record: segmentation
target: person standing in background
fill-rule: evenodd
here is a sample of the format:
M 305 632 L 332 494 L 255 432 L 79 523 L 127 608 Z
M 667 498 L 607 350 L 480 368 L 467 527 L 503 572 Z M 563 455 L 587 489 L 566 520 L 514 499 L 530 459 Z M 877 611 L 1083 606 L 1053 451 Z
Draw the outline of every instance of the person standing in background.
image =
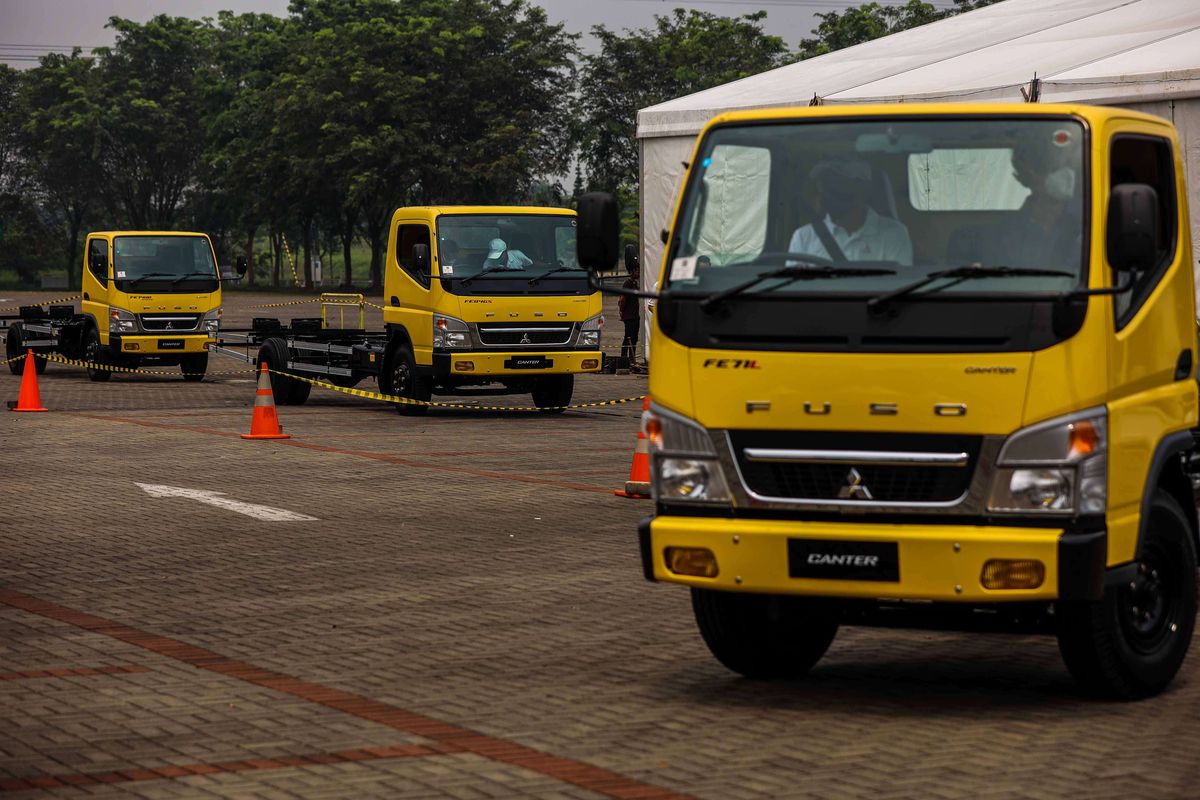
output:
M 637 297 L 621 295 L 618 300 L 619 316 L 624 325 L 624 335 L 618 367 L 632 370 L 635 364 L 640 325 L 640 303 Z M 640 289 L 640 264 L 636 257 L 626 259 L 626 268 L 629 273 L 621 288 L 636 290 Z

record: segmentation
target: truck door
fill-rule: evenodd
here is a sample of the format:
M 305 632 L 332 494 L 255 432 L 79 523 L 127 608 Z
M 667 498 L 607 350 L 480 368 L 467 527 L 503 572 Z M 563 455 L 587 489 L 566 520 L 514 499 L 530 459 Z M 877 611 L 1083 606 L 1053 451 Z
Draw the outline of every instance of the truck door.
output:
M 1194 300 L 1190 276 L 1188 228 L 1181 220 L 1186 196 L 1174 138 L 1165 128 L 1122 120 L 1118 129 L 1109 133 L 1108 174 L 1102 195 L 1107 200 L 1113 186 L 1129 183 L 1150 185 L 1157 195 L 1156 260 L 1145 269 L 1131 273 L 1110 273 L 1113 284 L 1132 284 L 1132 290 L 1111 297 L 1113 335 L 1109 360 L 1110 390 L 1109 413 L 1110 456 L 1109 497 L 1110 565 L 1133 558 L 1147 473 L 1157 444 L 1169 433 L 1189 428 L 1187 413 L 1196 413 Z M 1104 252 L 1106 237 L 1095 236 L 1095 246 Z
M 395 234 L 396 240 L 395 254 L 397 263 L 394 268 L 399 272 L 398 279 L 393 284 L 392 296 L 398 299 L 400 310 L 397 316 L 408 332 L 412 342 L 415 360 L 418 365 L 430 365 L 432 361 L 432 283 L 431 272 L 435 270 L 430 228 L 426 221 L 399 221 Z M 426 264 L 417 264 L 414 254 L 414 248 L 418 245 L 424 245 L 427 256 Z
M 82 298 L 81 303 L 82 313 L 94 319 L 99 332 L 102 344 L 108 344 L 108 304 L 111 281 L 111 250 L 109 241 L 102 237 L 89 236 L 85 247 L 84 264 L 82 275 Z

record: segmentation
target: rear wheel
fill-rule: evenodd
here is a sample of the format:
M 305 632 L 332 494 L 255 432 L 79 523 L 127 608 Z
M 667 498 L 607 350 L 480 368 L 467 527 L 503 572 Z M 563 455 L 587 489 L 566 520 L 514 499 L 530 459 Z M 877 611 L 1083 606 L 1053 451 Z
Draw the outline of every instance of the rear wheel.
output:
M 573 394 L 574 374 L 543 376 L 535 378 L 532 393 L 534 404 L 542 411 L 548 413 L 562 413 L 570 403 Z
M 277 405 L 300 405 L 307 401 L 312 385 L 277 373 L 287 369 L 287 344 L 282 338 L 270 338 L 260 347 L 257 364 L 265 363 L 269 369 L 273 396 Z
M 185 356 L 181 358 L 181 369 L 185 381 L 194 382 L 198 382 L 203 380 L 208 366 L 209 355 L 207 352 L 202 354 Z
M 1191 642 L 1197 610 L 1196 551 L 1187 517 L 1173 497 L 1159 489 L 1154 496 L 1144 527 L 1134 577 L 1120 585 L 1108 587 L 1101 601 L 1060 603 L 1058 638 L 1061 654 L 1072 676 L 1093 693 L 1113 699 L 1131 700 L 1157 695 L 1171 682 L 1181 665 Z
M 817 663 L 830 646 L 838 630 L 837 609 L 826 601 L 805 597 L 727 592 L 692 588 L 693 611 L 702 636 L 713 655 L 726 667 L 749 678 L 766 679 L 802 677 Z
M 406 398 L 417 402 L 396 404 L 396 409 L 399 414 L 407 416 L 419 416 L 427 414 L 432 393 L 432 388 L 427 377 L 419 375 L 410 349 L 405 345 L 401 344 L 394 349 L 385 369 L 381 388 L 384 393 Z
M 18 358 L 26 353 L 27 347 L 24 338 L 22 325 L 18 322 L 9 327 L 6 336 L 5 356 L 11 373 L 15 375 L 21 374 L 24 369 L 24 362 L 11 360 Z M 44 373 L 46 366 L 46 359 L 34 357 L 36 375 Z
M 84 355 L 84 360 L 89 364 L 105 365 L 104 351 L 98 331 L 95 327 L 89 328 L 85 338 Z M 96 382 L 106 382 L 111 379 L 112 373 L 109 369 L 94 368 L 90 366 L 86 368 L 89 380 Z

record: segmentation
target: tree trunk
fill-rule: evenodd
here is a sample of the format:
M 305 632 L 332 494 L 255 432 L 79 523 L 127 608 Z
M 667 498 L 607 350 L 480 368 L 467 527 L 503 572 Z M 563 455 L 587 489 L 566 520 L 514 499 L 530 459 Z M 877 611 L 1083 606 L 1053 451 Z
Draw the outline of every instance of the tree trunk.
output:
M 272 288 L 276 290 L 280 289 L 280 277 L 282 262 L 282 233 L 276 229 L 271 235 L 271 243 L 273 254 L 273 265 Z
M 304 224 L 303 241 L 303 289 L 311 289 L 313 285 L 312 278 L 312 264 L 311 260 L 312 250 L 312 227 L 311 220 L 305 220 Z
M 247 262 L 247 283 L 250 287 L 255 285 L 254 243 L 257 226 L 251 226 L 247 232 L 245 254 Z
M 79 238 L 83 225 L 84 215 L 81 209 L 77 206 L 69 213 L 70 225 L 70 234 L 68 252 L 68 260 L 66 272 L 67 285 L 71 290 L 82 288 L 82 270 L 79 253 Z

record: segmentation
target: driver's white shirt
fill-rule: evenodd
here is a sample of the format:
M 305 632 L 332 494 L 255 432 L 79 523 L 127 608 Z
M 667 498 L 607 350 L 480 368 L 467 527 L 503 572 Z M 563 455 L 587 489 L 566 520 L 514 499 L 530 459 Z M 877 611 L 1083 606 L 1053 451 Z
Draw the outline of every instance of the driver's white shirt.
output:
M 829 215 L 825 216 L 823 222 L 848 261 L 874 261 L 893 262 L 907 266 L 912 265 L 912 246 L 907 230 L 903 224 L 891 218 L 881 216 L 868 206 L 864 223 L 860 228 L 852 233 L 834 223 Z M 812 225 L 807 225 L 795 230 L 788 247 L 791 253 L 805 253 L 824 258 L 830 257 Z

